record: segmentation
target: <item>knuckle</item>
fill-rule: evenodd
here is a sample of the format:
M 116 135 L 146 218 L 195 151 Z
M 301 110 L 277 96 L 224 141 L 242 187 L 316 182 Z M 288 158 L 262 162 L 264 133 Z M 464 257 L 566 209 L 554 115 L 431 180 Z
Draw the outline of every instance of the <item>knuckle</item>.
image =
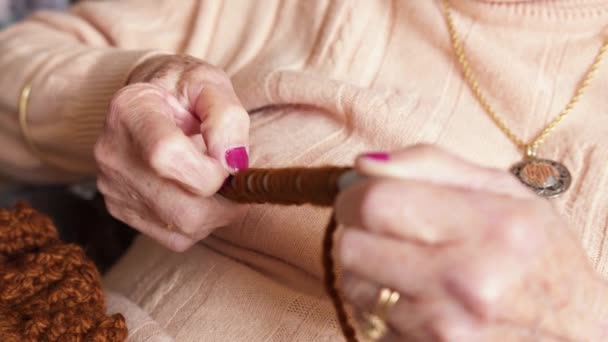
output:
M 494 240 L 496 241 L 502 246 L 509 248 L 516 248 L 521 246 L 527 244 L 530 235 L 535 229 L 532 218 L 534 209 L 529 206 L 523 205 L 512 209 L 507 209 L 504 214 L 501 215 L 499 224 L 496 227 L 492 232 Z
M 135 91 L 136 93 L 137 87 L 134 85 L 129 85 L 118 90 L 111 99 L 110 101 L 108 117 L 109 119 L 116 118 L 120 118 L 125 112 L 125 108 L 127 110 Z
M 167 222 L 173 224 L 179 231 L 188 236 L 196 236 L 204 229 L 205 222 L 201 218 L 205 216 L 205 210 L 199 206 L 192 205 L 191 203 L 184 203 L 187 201 L 179 200 L 175 200 L 171 206 L 163 208 Z
M 209 113 L 206 118 L 202 123 L 201 128 L 203 130 L 202 134 L 216 134 L 220 136 L 226 135 L 221 129 L 228 129 L 231 131 L 236 131 L 241 134 L 249 132 L 250 117 L 246 110 L 238 103 L 230 103 L 232 104 L 217 106 L 217 110 L 212 106 L 207 108 Z
M 109 194 L 109 190 L 110 186 L 108 181 L 104 178 L 102 177 L 98 177 L 96 181 L 96 187 L 101 194 L 105 195 Z
M 189 241 L 181 237 L 176 233 L 171 233 L 165 242 L 165 246 L 172 251 L 175 252 L 179 253 L 184 252 L 190 248 L 193 244 L 195 242 Z
M 99 171 L 103 174 L 110 174 L 112 170 L 117 169 L 116 165 L 119 163 L 119 158 L 114 150 L 114 146 L 106 140 L 102 138 L 97 141 L 94 146 L 93 153 L 93 157 Z
M 133 84 L 122 88 L 114 94 L 110 101 L 109 108 L 105 124 L 106 131 L 117 131 L 127 124 L 138 103 L 142 103 L 142 101 L 137 101 L 142 94 L 146 94 L 145 86 L 141 84 Z
M 136 109 L 140 109 L 148 103 L 146 99 L 161 98 L 166 97 L 166 91 L 161 87 L 157 85 L 146 83 L 139 83 L 126 86 L 116 92 L 110 101 L 108 116 L 108 120 L 117 124 L 121 124 L 127 121 L 126 119 L 130 118 Z
M 110 154 L 108 145 L 104 139 L 100 139 L 95 143 L 93 153 L 94 159 L 98 165 L 105 165 L 106 161 L 106 157 Z
M 496 279 L 497 275 L 492 272 L 484 272 L 476 276 L 476 281 L 469 286 L 469 305 L 478 316 L 482 319 L 489 319 L 499 301 L 500 296 L 496 293 L 497 291 Z
M 446 291 L 456 298 L 466 308 L 474 314 L 481 320 L 487 320 L 491 315 L 498 302 L 500 295 L 497 280 L 497 274 L 492 271 L 487 271 L 482 272 L 477 268 L 472 268 L 471 266 L 461 267 L 458 272 L 450 272 L 442 278 L 442 285 Z
M 109 212 L 111 216 L 122 221 L 122 217 L 121 206 L 116 203 L 113 201 L 109 200 L 106 198 L 104 200 L 107 211 Z
M 105 143 L 100 143 L 95 146 L 94 157 L 98 172 L 99 175 L 109 178 L 116 178 L 120 170 L 118 158 L 112 153 Z
M 172 162 L 179 159 L 181 154 L 181 140 L 179 136 L 174 134 L 174 135 L 165 136 L 150 143 L 146 146 L 142 146 L 144 157 L 148 162 L 151 168 L 156 172 L 162 175 L 167 175 L 168 168 L 172 167 Z
M 194 212 L 194 208 L 190 208 L 182 206 L 179 206 L 172 209 L 171 220 L 176 226 L 181 231 L 188 236 L 192 236 L 196 234 L 199 227 L 200 222 L 197 222 L 197 217 Z
M 515 205 L 511 208 L 507 209 L 500 219 L 501 221 L 494 233 L 499 245 L 507 250 L 517 254 L 521 257 L 532 254 L 536 250 L 542 246 L 544 233 L 544 226 L 549 222 L 546 215 L 541 215 L 538 213 L 545 213 L 551 210 L 550 204 L 534 199 L 532 200 L 520 200 L 519 205 Z

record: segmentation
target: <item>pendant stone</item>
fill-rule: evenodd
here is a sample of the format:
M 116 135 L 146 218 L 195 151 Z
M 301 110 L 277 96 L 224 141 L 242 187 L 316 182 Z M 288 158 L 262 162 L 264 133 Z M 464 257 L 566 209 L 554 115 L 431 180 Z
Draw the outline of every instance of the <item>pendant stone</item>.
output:
M 511 172 L 524 184 L 541 196 L 546 197 L 555 197 L 566 191 L 569 187 L 571 182 L 571 175 L 567 168 L 560 163 L 551 160 L 532 158 L 521 161 L 512 167 Z

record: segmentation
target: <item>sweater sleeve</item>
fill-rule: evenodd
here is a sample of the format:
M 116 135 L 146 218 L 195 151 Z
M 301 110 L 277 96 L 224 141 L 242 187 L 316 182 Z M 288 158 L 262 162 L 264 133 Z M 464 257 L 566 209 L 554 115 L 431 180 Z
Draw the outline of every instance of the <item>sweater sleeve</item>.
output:
M 130 71 L 147 58 L 159 54 L 189 52 L 189 46 L 196 45 L 203 48 L 211 40 L 215 41 L 214 51 L 235 49 L 235 44 L 216 39 L 209 39 L 218 26 L 232 25 L 234 32 L 247 32 L 241 28 L 248 21 L 238 20 L 242 14 L 234 4 L 230 11 L 217 9 L 225 7 L 224 1 L 186 0 L 124 0 L 120 1 L 86 1 L 67 12 L 41 12 L 0 32 L 0 144 L 0 172 L 21 180 L 42 182 L 70 180 L 95 173 L 95 165 L 92 154 L 94 144 L 103 126 L 109 103 L 114 93 L 124 85 Z M 18 125 L 18 103 L 21 90 L 28 83 L 32 85 L 27 118 L 30 134 L 35 145 L 53 163 L 46 163 L 36 158 L 26 146 Z M 228 39 L 241 42 L 243 38 L 233 34 Z M 200 23 L 213 23 L 219 20 L 225 25 L 200 25 Z M 238 51 L 224 51 L 224 55 L 234 56 Z M 208 32 L 195 32 L 198 26 L 205 28 Z M 205 50 L 196 56 L 205 59 Z M 225 18 L 216 18 L 220 14 Z

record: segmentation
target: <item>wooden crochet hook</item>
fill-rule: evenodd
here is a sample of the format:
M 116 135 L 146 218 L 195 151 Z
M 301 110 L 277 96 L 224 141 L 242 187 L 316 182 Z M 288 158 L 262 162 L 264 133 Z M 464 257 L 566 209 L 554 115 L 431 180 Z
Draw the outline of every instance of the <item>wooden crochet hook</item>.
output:
M 291 205 L 308 204 L 323 206 L 331 206 L 339 192 L 351 184 L 363 178 L 352 167 L 320 167 L 316 168 L 248 169 L 230 177 L 219 192 L 223 196 L 231 200 L 241 203 L 266 203 Z

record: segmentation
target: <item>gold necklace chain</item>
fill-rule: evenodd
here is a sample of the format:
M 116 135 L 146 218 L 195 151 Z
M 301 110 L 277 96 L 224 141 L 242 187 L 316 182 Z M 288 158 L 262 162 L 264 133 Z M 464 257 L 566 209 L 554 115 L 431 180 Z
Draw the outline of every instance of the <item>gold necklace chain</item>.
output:
M 443 0 L 444 6 L 445 17 L 453 49 L 457 59 L 461 67 L 464 77 L 475 97 L 492 120 L 511 141 L 523 151 L 524 151 L 527 157 L 535 157 L 538 148 L 555 129 L 572 111 L 574 107 L 580 100 L 596 74 L 604 57 L 608 51 L 608 40 L 604 42 L 597 54 L 593 63 L 589 68 L 585 76 L 573 96 L 563 110 L 541 131 L 532 139 L 528 142 L 518 136 L 510 129 L 507 126 L 488 102 L 471 70 L 470 65 L 454 26 L 449 0 Z

